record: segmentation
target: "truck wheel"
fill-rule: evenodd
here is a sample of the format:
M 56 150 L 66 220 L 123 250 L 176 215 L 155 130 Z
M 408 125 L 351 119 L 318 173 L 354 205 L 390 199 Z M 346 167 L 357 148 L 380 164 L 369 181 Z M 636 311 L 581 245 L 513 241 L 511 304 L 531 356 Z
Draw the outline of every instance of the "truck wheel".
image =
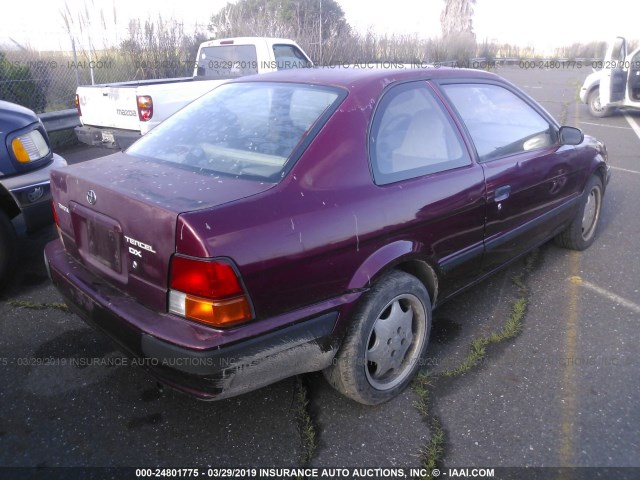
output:
M 601 105 L 600 100 L 599 88 L 596 88 L 589 93 L 587 101 L 589 109 L 590 114 L 595 117 L 602 118 L 610 115 L 613 109 L 610 107 L 603 108 Z
M 593 243 L 602 207 L 602 200 L 603 196 L 602 183 L 598 176 L 594 175 L 589 178 L 577 212 L 570 225 L 562 232 L 556 236 L 555 240 L 558 245 L 562 247 L 580 251 L 586 249 Z
M 373 405 L 382 403 L 393 398 L 407 386 L 419 368 L 428 343 L 431 321 L 431 306 L 427 290 L 418 279 L 404 272 L 395 271 L 381 278 L 365 295 L 353 315 L 345 338 L 332 365 L 322 372 L 331 385 L 346 396 L 364 404 Z
M 8 281 L 16 265 L 17 259 L 17 238 L 15 230 L 11 222 L 5 213 L 0 210 L 0 290 L 4 287 Z

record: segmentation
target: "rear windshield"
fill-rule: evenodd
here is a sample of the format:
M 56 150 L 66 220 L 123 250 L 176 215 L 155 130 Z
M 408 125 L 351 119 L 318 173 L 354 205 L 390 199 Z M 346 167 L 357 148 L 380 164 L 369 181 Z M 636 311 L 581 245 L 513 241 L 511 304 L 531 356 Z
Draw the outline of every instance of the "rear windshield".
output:
M 255 46 L 251 45 L 222 45 L 202 48 L 199 53 L 197 74 L 199 77 L 216 78 L 231 78 L 254 74 L 258 72 L 258 64 Z
M 171 162 L 193 169 L 236 176 L 253 177 L 277 180 L 284 175 L 288 160 L 295 155 L 297 146 L 302 146 L 315 126 L 321 124 L 319 119 L 333 111 L 343 94 L 337 89 L 308 85 L 252 82 L 222 85 L 184 108 L 156 127 L 127 150 L 128 154 Z

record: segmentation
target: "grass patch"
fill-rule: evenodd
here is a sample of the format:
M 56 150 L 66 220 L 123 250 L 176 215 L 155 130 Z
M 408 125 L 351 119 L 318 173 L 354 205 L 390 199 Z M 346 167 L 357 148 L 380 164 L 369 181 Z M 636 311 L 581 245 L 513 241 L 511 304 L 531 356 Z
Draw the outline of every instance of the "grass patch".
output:
M 420 449 L 421 467 L 430 473 L 422 478 L 431 479 L 431 471 L 436 468 L 444 452 L 445 440 L 445 433 L 438 418 L 430 412 L 430 407 L 431 403 L 429 400 L 430 393 L 434 378 L 421 371 L 417 376 L 413 382 L 412 387 L 418 397 L 418 401 L 414 405 L 426 422 L 432 434 L 429 442 Z
M 294 398 L 294 412 L 297 422 L 302 446 L 302 450 L 300 458 L 300 466 L 303 468 L 308 466 L 314 455 L 317 445 L 316 437 L 317 439 L 316 428 L 309 410 L 309 395 L 308 390 L 302 378 L 299 375 L 296 379 Z
M 35 303 L 30 301 L 18 300 L 12 300 L 8 302 L 11 306 L 27 309 L 39 310 L 50 309 L 55 309 L 60 310 L 64 312 L 70 312 L 69 307 L 65 304 L 60 302 L 42 303 Z
M 511 309 L 511 314 L 500 330 L 492 333 L 488 336 L 475 339 L 471 342 L 470 348 L 466 357 L 458 366 L 451 370 L 444 371 L 440 375 L 446 377 L 455 377 L 463 375 L 482 362 L 486 355 L 486 347 L 493 344 L 497 344 L 517 336 L 522 331 L 522 323 L 526 313 L 528 302 L 528 289 L 524 283 L 523 278 L 524 274 L 522 273 L 512 277 L 512 281 L 519 289 L 519 296 L 513 303 Z

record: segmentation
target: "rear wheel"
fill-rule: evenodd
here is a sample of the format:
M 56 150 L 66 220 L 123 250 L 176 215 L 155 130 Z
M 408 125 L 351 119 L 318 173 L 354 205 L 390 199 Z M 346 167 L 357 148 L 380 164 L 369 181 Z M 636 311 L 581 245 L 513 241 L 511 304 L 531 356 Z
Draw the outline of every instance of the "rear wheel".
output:
M 8 281 L 16 265 L 17 259 L 17 238 L 15 230 L 11 222 L 5 213 L 0 210 L 0 289 L 4 287 Z
M 589 93 L 587 101 L 589 109 L 589 111 L 592 116 L 600 118 L 608 116 L 611 114 L 613 109 L 610 107 L 602 107 L 601 103 L 600 98 L 599 88 L 596 88 Z
M 569 248 L 575 250 L 583 250 L 589 247 L 593 243 L 601 212 L 603 194 L 602 183 L 599 177 L 594 175 L 590 177 L 581 200 L 580 206 L 571 224 L 555 238 L 557 244 L 565 248 Z
M 365 296 L 353 316 L 345 339 L 332 365 L 323 372 L 330 384 L 343 394 L 361 403 L 373 405 L 385 402 L 397 395 L 407 386 L 419 368 L 427 346 L 431 322 L 431 306 L 427 290 L 418 279 L 404 272 L 393 272 L 381 278 Z

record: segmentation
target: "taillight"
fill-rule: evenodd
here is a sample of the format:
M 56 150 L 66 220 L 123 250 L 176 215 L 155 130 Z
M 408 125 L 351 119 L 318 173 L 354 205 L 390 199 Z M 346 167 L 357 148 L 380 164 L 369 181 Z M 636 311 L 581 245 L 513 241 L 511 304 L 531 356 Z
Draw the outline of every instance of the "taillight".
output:
M 74 102 L 76 106 L 77 110 L 79 116 L 82 116 L 81 108 L 80 104 L 79 95 L 77 94 L 75 94 Z
M 59 221 L 56 210 L 54 201 L 52 199 L 51 206 L 52 208 L 54 221 L 56 226 L 59 228 Z
M 137 96 L 137 103 L 139 120 L 143 122 L 149 121 L 153 115 L 153 104 L 152 97 L 147 95 Z
M 170 272 L 169 311 L 180 316 L 216 327 L 227 327 L 251 320 L 253 316 L 248 298 L 233 267 L 227 261 L 219 259 L 213 261 L 174 256 L 172 260 Z
M 60 227 L 59 219 L 57 213 L 56 206 L 55 208 L 55 203 L 52 199 L 51 205 L 53 213 L 53 218 L 56 226 L 56 230 L 60 239 L 64 243 L 62 235 L 62 231 Z

